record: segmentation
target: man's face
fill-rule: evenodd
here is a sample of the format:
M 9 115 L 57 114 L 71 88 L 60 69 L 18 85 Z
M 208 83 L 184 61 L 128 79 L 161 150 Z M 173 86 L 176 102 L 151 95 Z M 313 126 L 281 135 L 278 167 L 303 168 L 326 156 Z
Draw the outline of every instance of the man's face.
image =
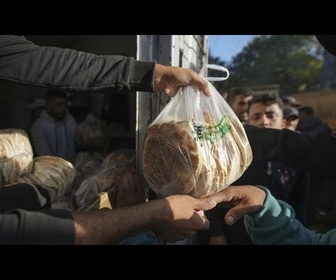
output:
M 241 122 L 244 123 L 248 121 L 248 103 L 252 98 L 252 96 L 238 95 L 236 97 L 230 105 L 232 109 L 235 113 Z
M 278 104 L 266 105 L 265 105 L 261 103 L 255 103 L 250 106 L 248 117 L 249 119 L 248 123 L 253 126 L 280 129 L 284 128 L 285 124 L 285 122 L 283 118 L 283 112 L 281 108 L 280 108 Z
M 55 97 L 47 102 L 46 105 L 46 110 L 49 115 L 53 118 L 60 121 L 64 120 L 65 117 L 67 112 L 67 98 L 61 97 Z

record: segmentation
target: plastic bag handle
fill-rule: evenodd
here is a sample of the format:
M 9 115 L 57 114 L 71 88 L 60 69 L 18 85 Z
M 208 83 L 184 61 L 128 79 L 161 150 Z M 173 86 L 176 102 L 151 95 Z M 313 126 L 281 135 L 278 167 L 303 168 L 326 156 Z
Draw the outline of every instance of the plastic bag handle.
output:
M 199 75 L 203 77 L 209 81 L 223 81 L 229 78 L 229 73 L 228 69 L 220 65 L 214 64 L 206 64 L 201 70 L 199 74 Z M 220 71 L 225 72 L 226 72 L 226 77 L 207 77 L 207 69 L 211 69 Z

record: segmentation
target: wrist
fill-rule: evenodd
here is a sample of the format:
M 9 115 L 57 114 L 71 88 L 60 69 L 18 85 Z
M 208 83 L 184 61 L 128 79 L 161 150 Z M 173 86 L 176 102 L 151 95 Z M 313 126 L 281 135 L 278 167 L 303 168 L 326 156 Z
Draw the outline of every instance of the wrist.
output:
M 154 92 L 161 92 L 162 90 L 162 77 L 163 77 L 166 66 L 156 63 L 154 69 L 153 82 L 153 86 Z
M 147 202 L 147 204 L 149 204 L 150 209 L 149 213 L 150 219 L 150 228 L 154 230 L 155 231 L 159 230 L 162 225 L 162 223 L 164 223 L 168 220 L 169 214 L 169 204 L 167 200 L 165 199 L 155 199 Z

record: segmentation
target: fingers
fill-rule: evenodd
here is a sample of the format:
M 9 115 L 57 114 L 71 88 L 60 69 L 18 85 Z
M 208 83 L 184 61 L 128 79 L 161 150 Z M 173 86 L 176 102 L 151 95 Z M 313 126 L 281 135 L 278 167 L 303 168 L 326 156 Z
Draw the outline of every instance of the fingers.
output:
M 213 198 L 214 197 L 204 197 L 206 198 L 198 199 L 196 200 L 195 209 L 197 211 L 203 210 L 205 211 L 209 210 L 213 208 L 217 205 L 217 200 Z M 221 201 L 218 198 L 218 200 L 220 203 Z
M 203 222 L 203 227 L 199 230 L 205 230 L 209 229 L 210 225 L 210 221 L 207 218 L 203 210 L 199 211 L 196 213 L 201 216 L 199 217 L 201 217 Z
M 170 97 L 174 97 L 177 93 L 180 87 L 184 86 L 193 85 L 200 89 L 205 96 L 210 96 L 209 82 L 201 77 L 193 70 L 179 67 L 169 66 L 164 66 L 156 63 L 154 71 L 154 91 L 160 92 L 165 94 Z
M 220 204 L 231 202 L 233 198 L 233 194 L 230 190 L 230 187 L 227 188 L 219 192 L 214 194 L 207 197 L 202 198 L 203 201 L 208 201 L 208 203 L 215 203 L 215 205 Z
M 237 221 L 245 215 L 240 211 L 237 208 L 239 207 L 235 207 L 231 209 L 227 212 L 227 213 L 224 218 L 226 224 L 229 225 L 233 225 Z
M 193 84 L 201 90 L 203 94 L 207 96 L 211 96 L 209 86 L 207 81 L 199 76 L 198 74 L 194 73 L 194 74 L 198 75 L 192 80 L 194 81 Z
M 241 202 L 229 210 L 226 214 L 224 219 L 225 219 L 226 224 L 231 225 L 233 224 L 244 216 L 244 215 L 253 213 L 259 210 L 261 208 L 256 205 L 252 204 L 248 202 L 243 201 Z

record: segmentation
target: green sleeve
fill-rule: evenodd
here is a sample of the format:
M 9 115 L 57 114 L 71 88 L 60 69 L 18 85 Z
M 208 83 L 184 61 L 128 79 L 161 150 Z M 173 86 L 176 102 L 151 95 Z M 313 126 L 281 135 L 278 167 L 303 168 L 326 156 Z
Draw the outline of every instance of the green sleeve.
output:
M 314 232 L 304 227 L 295 217 L 294 209 L 288 204 L 280 200 L 276 200 L 271 194 L 267 188 L 261 186 L 257 186 L 266 192 L 266 197 L 264 205 L 258 212 L 244 216 L 245 227 L 253 242 L 258 245 L 319 245 L 327 245 L 336 244 L 336 230 L 331 230 L 324 234 Z

